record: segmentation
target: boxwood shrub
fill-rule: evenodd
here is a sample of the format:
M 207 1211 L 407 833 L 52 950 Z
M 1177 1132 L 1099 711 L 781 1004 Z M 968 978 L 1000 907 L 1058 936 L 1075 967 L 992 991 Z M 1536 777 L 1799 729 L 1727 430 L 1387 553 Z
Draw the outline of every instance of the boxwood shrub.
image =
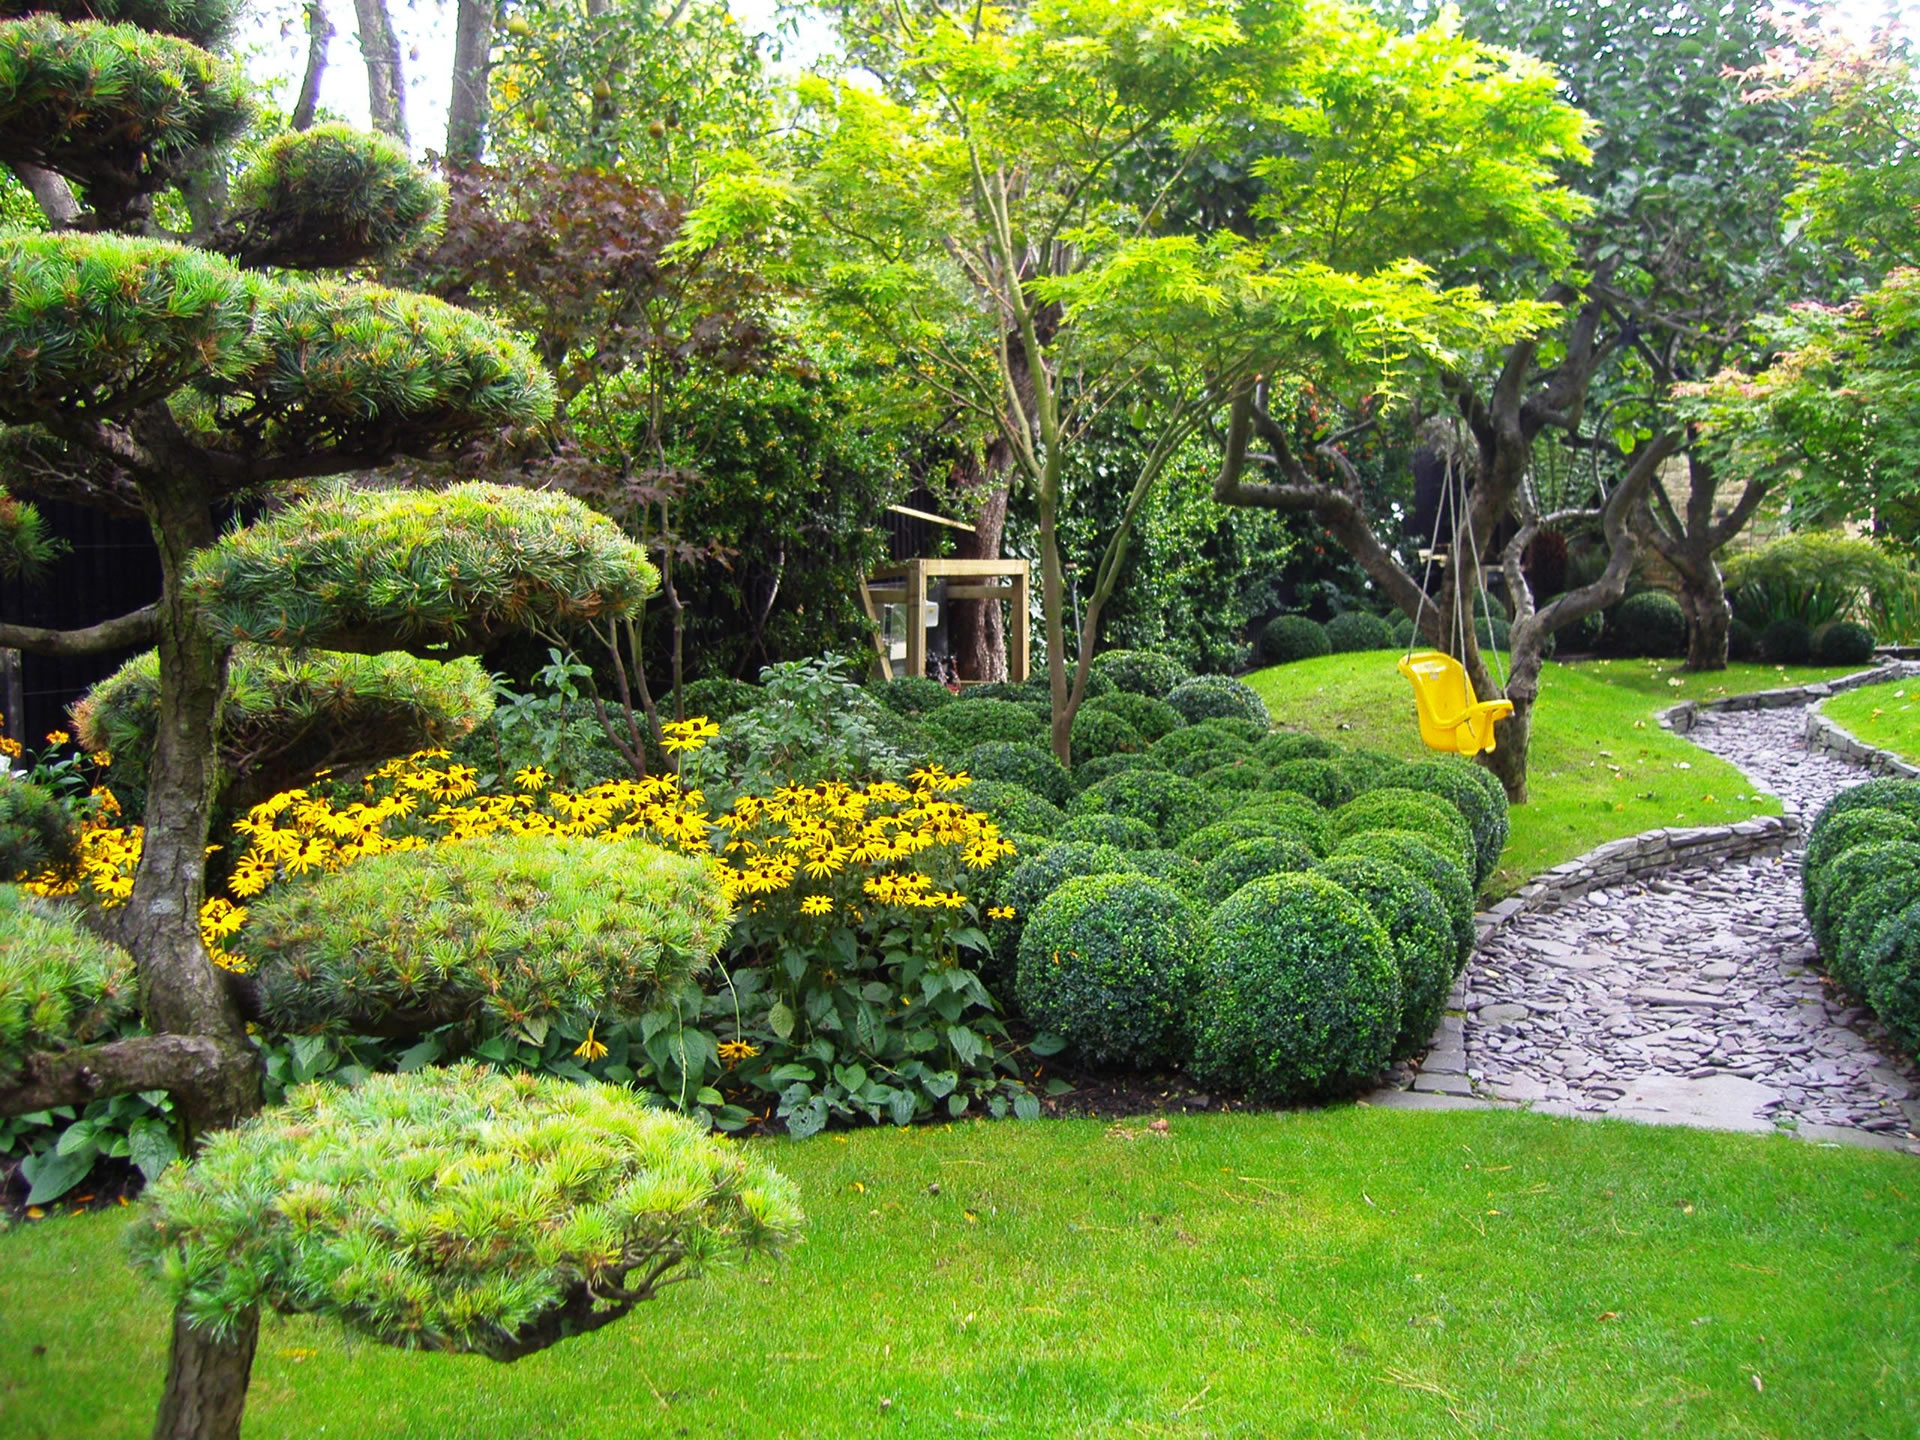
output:
M 1837 812 L 1830 806 L 1823 810 L 1812 830 L 1801 859 L 1803 898 L 1811 898 L 1816 879 L 1835 858 L 1860 844 L 1920 840 L 1920 825 L 1906 815 L 1890 809 L 1862 808 Z
M 1885 918 L 1870 939 L 1861 958 L 1866 1000 L 1898 1045 L 1911 1056 L 1920 1056 L 1920 899 L 1915 899 Z
M 1388 623 L 1377 616 L 1363 611 L 1348 611 L 1336 616 L 1326 624 L 1324 632 L 1333 654 L 1389 649 L 1394 647 L 1393 632 Z
M 1475 905 L 1469 870 L 1436 846 L 1428 835 L 1419 832 L 1386 830 L 1355 833 L 1338 843 L 1334 855 L 1357 854 L 1397 864 L 1431 888 L 1440 899 L 1447 912 L 1454 943 L 1454 967 L 1456 975 L 1471 957 L 1476 940 Z
M 1118 754 L 1096 757 L 1074 767 L 1071 778 L 1077 791 L 1086 789 L 1116 775 L 1136 771 L 1165 771 L 1167 767 L 1158 756 L 1149 752 Z
M 1146 743 L 1128 722 L 1113 712 L 1083 708 L 1074 716 L 1070 732 L 1071 759 L 1077 764 L 1100 756 L 1145 751 Z
M 760 687 L 740 679 L 721 676 L 692 681 L 683 687 L 681 696 L 682 712 L 689 717 L 703 716 L 717 722 L 725 721 L 761 703 L 765 697 Z M 924 681 L 949 699 L 951 695 L 935 682 Z M 912 717 L 914 710 L 894 710 L 896 714 Z M 885 695 L 877 692 L 876 696 L 885 704 Z M 667 698 L 669 716 L 671 696 Z
M 1748 662 L 1759 658 L 1760 646 L 1759 635 L 1750 624 L 1734 616 L 1729 622 L 1727 640 L 1728 660 L 1736 662 Z
M 1166 696 L 1167 703 L 1193 725 L 1212 718 L 1242 718 L 1254 723 L 1263 735 L 1272 722 L 1265 703 L 1251 687 L 1240 680 L 1226 676 L 1211 675 L 1198 677 L 1183 683 Z
M 1212 823 L 1192 833 L 1173 847 L 1175 852 L 1204 864 L 1233 844 L 1275 834 L 1275 830 L 1261 820 L 1234 816 Z
M 1138 770 L 1112 776 L 1080 792 L 1071 806 L 1073 814 L 1112 813 L 1139 819 L 1153 826 L 1166 846 L 1177 846 L 1180 840 L 1223 814 L 1225 807 L 1210 793 L 1193 781 L 1166 771 Z
M 1049 750 L 1040 745 L 992 741 L 973 747 L 958 758 L 958 766 L 977 781 L 1001 781 L 1019 785 L 1056 806 L 1066 806 L 1074 792 L 1070 775 Z
M 1123 649 L 1116 649 L 1097 653 L 1092 663 L 1092 672 L 1110 681 L 1117 690 L 1163 699 L 1178 686 L 1192 677 L 1192 672 L 1185 664 L 1174 657 L 1157 652 Z
M 1254 752 L 1259 759 L 1270 766 L 1298 759 L 1331 759 L 1340 755 L 1340 747 L 1321 737 L 1301 732 L 1281 731 L 1265 738 L 1256 745 Z
M 1297 615 L 1282 615 L 1268 622 L 1260 632 L 1257 648 L 1260 660 L 1266 664 L 1277 665 L 1326 656 L 1332 653 L 1333 648 L 1327 628 L 1308 617 Z
M 1267 792 L 1263 791 L 1229 813 L 1228 820 L 1256 823 L 1264 828 L 1263 832 L 1297 840 L 1318 855 L 1324 855 L 1329 849 L 1328 812 L 1310 799 L 1290 792 Z
M 1815 832 L 1838 816 L 1859 809 L 1875 809 L 1893 811 L 1920 825 L 1920 781 L 1895 778 L 1877 778 L 1868 780 L 1842 791 L 1824 807 L 1816 821 Z
M 1130 853 L 1131 860 L 1144 873 L 1170 884 L 1191 901 L 1201 902 L 1204 892 L 1204 868 L 1199 862 L 1172 850 L 1160 849 L 1149 849 Z
M 1866 665 L 1873 661 L 1875 640 L 1871 630 L 1857 623 L 1841 620 L 1824 625 L 1815 633 L 1812 654 L 1816 663 L 1827 666 Z
M 1238 742 L 1254 747 L 1268 736 L 1270 729 L 1267 720 L 1235 715 L 1213 716 L 1197 723 L 1192 727 L 1203 733 L 1220 737 L 1223 741 Z
M 1089 700 L 1085 708 L 1106 711 L 1116 715 L 1128 723 L 1146 744 L 1151 745 L 1186 724 L 1180 713 L 1160 699 L 1124 690 L 1116 690 L 1108 694 Z
M 1442 845 L 1470 877 L 1476 873 L 1476 851 L 1472 832 L 1459 810 L 1442 797 L 1422 791 L 1396 787 L 1384 787 L 1360 796 L 1336 810 L 1329 820 L 1329 836 L 1336 846 L 1347 836 L 1367 830 L 1405 830 L 1432 836 L 1436 845 Z
M 1864 887 L 1839 901 L 1834 907 L 1833 945 L 1824 957 L 1829 974 L 1860 999 L 1868 998 L 1868 951 L 1874 935 L 1887 919 L 1920 897 L 1920 887 L 1911 871 L 1898 871 L 1867 882 Z
M 1109 813 L 1075 815 L 1066 819 L 1057 833 L 1057 839 L 1064 842 L 1108 844 L 1124 850 L 1149 850 L 1159 847 L 1159 836 L 1153 826 L 1135 818 Z
M 954 703 L 957 697 L 939 682 L 923 676 L 900 676 L 888 681 L 875 681 L 870 688 L 876 699 L 893 713 L 909 718 L 917 718 Z
M 1175 773 L 1195 779 L 1207 771 L 1241 758 L 1251 758 L 1247 747 L 1215 744 L 1202 749 L 1193 750 L 1167 762 Z
M 1813 633 L 1805 623 L 1792 617 L 1779 617 L 1770 622 L 1761 633 L 1760 647 L 1765 660 L 1771 663 L 1795 665 L 1807 663 L 1813 654 Z
M 1806 898 L 1809 927 L 1827 965 L 1834 967 L 1836 934 L 1850 906 L 1876 881 L 1898 877 L 1909 879 L 1920 891 L 1920 844 L 1908 840 L 1855 845 L 1831 860 L 1808 884 Z M 1844 972 L 1848 963 L 1842 960 L 1839 965 Z
M 1065 812 L 1042 797 L 1023 787 L 1006 781 L 976 781 L 959 794 L 965 806 L 989 815 L 1004 833 L 1022 833 L 1055 836 L 1066 820 Z
M 1356 793 L 1353 781 L 1336 759 L 1298 759 L 1278 763 L 1269 770 L 1266 781 L 1266 789 L 1300 794 L 1329 809 L 1335 809 L 1347 803 Z
M 1386 1067 L 1400 1022 L 1400 979 L 1387 934 L 1363 904 L 1327 878 L 1307 873 L 1268 876 L 1242 887 L 1208 916 L 1203 983 L 1197 1014 L 1193 1069 L 1204 1081 L 1276 1102 L 1350 1093 Z
M 1311 868 L 1315 860 L 1314 854 L 1299 842 L 1268 835 L 1237 841 L 1205 863 L 1203 894 L 1209 904 L 1217 905 L 1249 882 L 1263 876 L 1303 871 Z
M 994 741 L 1044 746 L 1048 745 L 1048 727 L 1044 718 L 1029 707 L 1013 701 L 967 697 L 925 715 L 919 723 L 929 738 L 946 742 L 949 752 L 957 756 L 977 745 Z
M 1431 1041 L 1450 992 L 1453 978 L 1454 940 L 1446 910 L 1436 893 L 1402 866 L 1362 855 L 1343 855 L 1319 862 L 1314 868 L 1365 904 L 1389 935 L 1401 981 L 1401 1012 L 1392 1052 L 1394 1059 L 1406 1058 L 1424 1051 Z
M 247 924 L 228 946 L 255 966 L 263 1017 L 272 1028 L 289 1033 L 393 1033 L 455 1025 L 476 1036 L 551 1018 L 642 1013 L 706 966 L 730 929 L 731 911 L 710 863 L 637 842 L 582 838 L 496 836 L 374 856 L 339 871 L 275 888 L 252 903 Z
M 1026 926 L 1019 947 L 1015 992 L 1020 1007 L 1034 1027 L 1061 1036 L 1078 1055 L 1096 1063 L 1144 1070 L 1180 1057 L 1186 1051 L 1188 1023 L 1199 976 L 1198 919 L 1194 905 L 1171 884 L 1140 874 L 1105 874 L 1068 879 L 1039 905 Z
M 1482 888 L 1493 874 L 1510 833 L 1509 803 L 1500 782 L 1482 767 L 1457 757 L 1437 757 L 1400 766 L 1383 781 L 1386 785 L 1432 793 L 1449 801 L 1460 813 L 1471 831 L 1475 853 L 1474 884 Z
M 994 887 L 993 900 L 999 906 L 1014 910 L 1011 919 L 998 923 L 993 934 L 993 962 L 986 979 L 1003 995 L 1015 972 L 1020 938 L 1029 919 L 1047 897 L 1067 880 L 1082 876 L 1112 873 L 1142 873 L 1131 855 L 1111 845 L 1060 841 L 1023 859 Z
M 1344 752 L 1335 758 L 1334 762 L 1348 779 L 1356 795 L 1390 782 L 1388 778 L 1406 763 L 1402 757 L 1371 749 L 1355 748 Z
M 1606 622 L 1606 633 L 1616 654 L 1667 659 L 1682 656 L 1686 653 L 1687 625 L 1685 614 L 1676 598 L 1664 591 L 1648 590 L 1628 597 L 1620 602 Z
M 1195 777 L 1203 787 L 1215 792 L 1234 793 L 1255 793 L 1263 790 L 1268 772 L 1265 767 L 1249 757 L 1244 756 L 1224 761 L 1209 768 Z
M 1187 727 L 1172 732 L 1154 744 L 1149 752 L 1167 768 L 1177 770 L 1186 762 L 1196 756 L 1204 755 L 1252 753 L 1252 747 L 1244 739 L 1229 732 L 1205 725 Z

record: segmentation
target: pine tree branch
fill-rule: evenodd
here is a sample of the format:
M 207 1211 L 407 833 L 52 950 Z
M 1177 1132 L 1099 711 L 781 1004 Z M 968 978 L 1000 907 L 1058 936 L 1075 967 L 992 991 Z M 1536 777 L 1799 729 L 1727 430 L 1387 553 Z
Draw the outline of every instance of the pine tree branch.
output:
M 26 1114 L 58 1106 L 84 1105 L 97 1099 L 146 1090 L 186 1091 L 219 1074 L 226 1063 L 220 1043 L 210 1037 L 160 1033 L 65 1051 L 28 1054 L 21 1075 L 10 1085 L 0 1085 L 0 1115 Z
M 0 622 L 0 647 L 55 657 L 72 657 L 148 647 L 158 642 L 160 613 L 157 605 L 151 604 L 136 611 L 80 629 L 58 630 Z

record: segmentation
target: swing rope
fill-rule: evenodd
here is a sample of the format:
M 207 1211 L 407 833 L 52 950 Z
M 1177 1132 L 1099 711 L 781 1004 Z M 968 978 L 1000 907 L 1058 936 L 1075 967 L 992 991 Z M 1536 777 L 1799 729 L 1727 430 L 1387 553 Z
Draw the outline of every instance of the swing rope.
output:
M 1457 469 L 1453 452 L 1450 447 L 1445 456 L 1440 510 L 1436 514 L 1434 530 L 1423 567 L 1420 593 L 1405 659 L 1411 659 L 1421 640 L 1421 624 L 1429 598 L 1429 585 L 1442 525 L 1447 517 L 1453 521 L 1452 552 L 1449 557 L 1454 595 L 1450 654 L 1464 660 L 1467 649 L 1467 624 L 1477 623 L 1477 613 L 1469 621 L 1463 601 L 1460 567 L 1462 528 L 1464 522 L 1466 543 L 1475 559 L 1480 605 L 1489 620 L 1489 641 L 1493 640 L 1490 594 L 1480 557 L 1470 509 L 1466 502 L 1466 482 Z M 1507 678 L 1497 645 L 1492 646 L 1500 696 L 1504 698 Z

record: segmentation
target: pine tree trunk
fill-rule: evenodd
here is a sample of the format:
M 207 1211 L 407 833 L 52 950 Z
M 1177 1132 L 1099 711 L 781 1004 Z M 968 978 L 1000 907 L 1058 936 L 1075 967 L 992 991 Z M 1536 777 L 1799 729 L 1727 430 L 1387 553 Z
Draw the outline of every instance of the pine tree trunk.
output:
M 360 45 L 368 74 L 369 114 L 374 129 L 396 140 L 404 147 L 411 147 L 405 109 L 405 79 L 398 34 L 393 25 L 386 0 L 355 0 Z
M 244 1406 L 257 1344 L 259 1317 L 257 1309 L 248 1308 L 231 1338 L 219 1340 L 193 1329 L 179 1314 L 175 1315 L 167 1375 L 154 1427 L 152 1440 L 239 1440 Z
M 489 106 L 490 53 L 496 16 L 496 0 L 457 0 L 451 99 L 449 104 L 446 158 L 450 166 L 467 166 L 479 163 L 483 153 Z
M 200 1084 L 174 1097 L 192 1136 L 228 1126 L 260 1108 L 258 1065 L 237 1004 L 207 954 L 199 929 L 199 910 L 204 897 L 206 848 L 217 775 L 217 723 L 226 685 L 228 652 L 205 635 L 184 585 L 191 554 L 217 538 L 212 512 L 201 485 L 195 477 L 176 477 L 141 488 L 162 564 L 159 720 L 151 762 L 142 856 L 125 913 L 123 935 L 137 965 L 145 1021 L 152 1031 L 207 1037 L 220 1045 L 224 1059 Z

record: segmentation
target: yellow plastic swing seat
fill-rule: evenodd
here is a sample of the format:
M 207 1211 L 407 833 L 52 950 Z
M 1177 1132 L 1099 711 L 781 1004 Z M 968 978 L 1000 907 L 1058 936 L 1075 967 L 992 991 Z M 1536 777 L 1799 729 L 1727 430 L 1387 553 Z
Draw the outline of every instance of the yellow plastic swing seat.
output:
M 1429 748 L 1469 756 L 1496 749 L 1494 724 L 1513 715 L 1514 707 L 1509 700 L 1479 701 L 1462 664 L 1443 652 L 1419 651 L 1401 659 L 1397 667 L 1413 684 L 1422 740 Z

